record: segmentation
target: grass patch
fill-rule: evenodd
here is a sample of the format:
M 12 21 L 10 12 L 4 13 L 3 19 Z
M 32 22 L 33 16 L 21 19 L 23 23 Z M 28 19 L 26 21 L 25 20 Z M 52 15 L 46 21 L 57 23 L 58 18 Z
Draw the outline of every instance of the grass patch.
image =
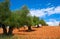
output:
M 10 36 L 6 35 L 0 35 L 0 39 L 13 39 L 12 36 L 8 35 Z

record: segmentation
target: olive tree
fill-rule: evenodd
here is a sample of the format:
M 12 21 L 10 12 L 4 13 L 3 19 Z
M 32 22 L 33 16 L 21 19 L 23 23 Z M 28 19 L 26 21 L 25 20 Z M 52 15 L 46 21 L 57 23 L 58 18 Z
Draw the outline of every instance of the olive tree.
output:
M 33 23 L 32 17 L 30 13 L 28 8 L 26 8 L 28 7 L 24 5 L 21 10 L 21 15 L 19 16 L 23 17 L 19 20 L 23 20 L 22 21 L 21 25 L 22 23 L 22 27 L 23 25 L 27 25 L 28 29 L 28 31 L 31 31 L 32 21 Z
M 5 1 L 0 3 L 0 23 L 3 29 L 3 34 L 6 34 L 7 32 L 5 22 L 6 19 L 10 17 L 10 12 L 11 14 L 9 7 L 9 0 L 5 0 Z
M 43 25 L 41 26 L 48 26 L 48 24 L 46 24 L 46 22 L 42 19 L 38 22 L 41 24 Z
M 11 35 L 14 28 L 20 26 L 20 21 L 19 23 L 20 19 L 19 21 L 20 16 L 16 13 L 11 13 L 10 19 L 9 17 L 5 22 L 6 25 L 10 27 L 9 28 L 8 34 Z
M 35 27 L 36 24 L 38 29 L 40 23 L 39 22 L 40 18 L 39 20 L 39 17 L 33 16 L 33 21 Z

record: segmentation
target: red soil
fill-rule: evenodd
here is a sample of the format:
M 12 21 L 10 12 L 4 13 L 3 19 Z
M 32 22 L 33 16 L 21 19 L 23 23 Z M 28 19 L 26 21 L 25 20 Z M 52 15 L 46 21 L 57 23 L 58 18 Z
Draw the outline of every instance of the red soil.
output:
M 36 31 L 27 32 L 25 30 L 27 30 L 27 28 L 25 29 L 24 28 L 21 28 L 19 30 L 15 28 L 15 29 L 13 30 L 13 34 L 18 35 L 18 36 L 27 36 L 27 38 L 30 38 L 31 39 L 31 37 L 35 39 L 35 38 L 37 39 L 37 38 L 39 39 L 42 38 L 42 39 L 47 38 L 48 39 L 49 38 L 49 39 L 56 39 L 56 38 L 60 38 L 60 27 L 59 26 L 44 26 L 39 28 L 31 28 Z M 2 31 L 2 28 L 0 29 L 0 33 L 2 33 L 3 31 Z M 19 31 L 20 30 L 20 31 Z

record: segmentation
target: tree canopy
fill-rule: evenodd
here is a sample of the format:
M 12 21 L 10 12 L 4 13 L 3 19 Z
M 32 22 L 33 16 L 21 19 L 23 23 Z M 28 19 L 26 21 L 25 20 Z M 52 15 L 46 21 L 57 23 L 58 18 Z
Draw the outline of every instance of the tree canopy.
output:
M 9 1 L 5 0 L 7 1 L 5 1 L 1 3 L 0 4 L 0 22 L 3 23 L 4 23 L 5 20 L 10 17 L 11 11 L 10 13 L 9 5 Z
M 14 26 L 15 27 L 21 27 L 25 25 L 27 25 L 29 31 L 31 31 L 31 26 L 34 25 L 34 26 L 39 24 L 46 25 L 46 23 L 42 18 L 42 20 L 38 18 L 40 17 L 32 16 L 31 16 L 30 12 L 27 6 L 26 5 L 22 6 L 23 7 L 19 10 L 15 11 L 12 12 L 9 8 L 10 8 L 10 1 L 9 0 L 5 0 L 5 1 L 0 3 L 0 23 L 4 24 L 3 25 L 3 28 L 4 34 L 6 30 L 6 34 L 7 33 L 5 26 L 7 27 L 8 25 L 9 27 L 9 32 L 8 33 L 10 33 L 11 34 Z

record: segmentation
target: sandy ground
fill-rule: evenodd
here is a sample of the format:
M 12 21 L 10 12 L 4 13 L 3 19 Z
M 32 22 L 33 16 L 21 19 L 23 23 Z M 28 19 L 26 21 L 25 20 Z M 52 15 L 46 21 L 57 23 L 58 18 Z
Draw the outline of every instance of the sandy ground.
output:
M 28 29 L 26 28 L 24 29 L 23 27 L 19 29 L 16 29 L 16 27 L 13 31 L 13 34 L 18 37 L 21 38 L 19 37 L 24 37 L 21 39 L 58 39 L 59 38 L 60 39 L 60 26 L 42 26 L 44 27 L 36 28 L 32 27 L 34 28 L 31 29 L 35 31 L 28 32 L 24 31 Z M 0 28 L 0 33 L 4 32 L 2 30 L 4 29 Z

